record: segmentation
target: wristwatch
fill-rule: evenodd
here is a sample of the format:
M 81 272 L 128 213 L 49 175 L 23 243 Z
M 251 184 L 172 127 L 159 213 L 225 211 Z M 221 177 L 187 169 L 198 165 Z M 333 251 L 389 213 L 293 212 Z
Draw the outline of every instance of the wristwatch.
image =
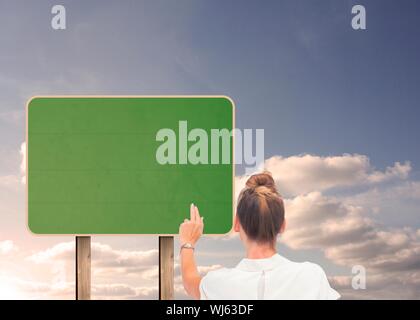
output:
M 182 249 L 187 248 L 185 249 L 190 249 L 194 250 L 195 249 L 193 245 L 192 244 L 187 242 L 188 243 L 184 243 L 180 248 L 180 251 L 182 251 Z

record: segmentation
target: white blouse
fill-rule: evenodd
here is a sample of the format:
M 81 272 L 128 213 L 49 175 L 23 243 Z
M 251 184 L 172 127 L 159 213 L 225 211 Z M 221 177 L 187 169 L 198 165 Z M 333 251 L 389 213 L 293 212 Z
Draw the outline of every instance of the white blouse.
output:
M 234 268 L 224 268 L 212 271 L 202 278 L 200 285 L 200 298 L 203 300 L 211 299 L 230 300 L 240 299 L 249 300 L 259 299 L 276 300 L 289 300 L 293 299 L 316 300 L 334 300 L 340 298 L 340 294 L 332 288 L 330 286 L 325 273 L 319 265 L 313 263 L 305 262 L 301 263 L 293 262 L 277 254 L 275 254 L 271 257 L 262 259 L 242 259 L 238 265 Z

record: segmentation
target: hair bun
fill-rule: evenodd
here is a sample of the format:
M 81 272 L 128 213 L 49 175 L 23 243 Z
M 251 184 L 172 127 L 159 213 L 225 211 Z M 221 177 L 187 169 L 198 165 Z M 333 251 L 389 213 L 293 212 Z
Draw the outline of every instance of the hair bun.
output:
M 254 188 L 254 189 L 258 187 L 263 186 L 267 188 L 271 191 L 277 193 L 277 191 L 274 180 L 270 172 L 266 171 L 265 172 L 253 175 L 247 180 L 246 185 L 249 188 Z

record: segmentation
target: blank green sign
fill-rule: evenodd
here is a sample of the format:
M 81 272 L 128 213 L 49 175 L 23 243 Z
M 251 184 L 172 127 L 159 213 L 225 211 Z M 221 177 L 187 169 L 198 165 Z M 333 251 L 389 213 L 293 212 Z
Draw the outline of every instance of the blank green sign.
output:
M 205 234 L 223 234 L 229 232 L 232 226 L 233 206 L 233 163 L 211 164 L 211 129 L 233 129 L 233 104 L 227 97 L 36 97 L 28 103 L 28 223 L 31 231 L 38 234 L 176 234 L 180 223 L 189 215 L 189 206 L 191 202 L 197 205 L 205 219 Z M 179 134 L 180 121 L 187 124 L 188 132 L 196 128 L 203 128 L 208 134 L 208 162 L 179 164 L 179 159 L 185 156 L 180 147 L 185 142 L 187 149 L 195 145 L 200 138 L 188 140 Z M 170 128 L 176 135 L 176 163 L 160 164 L 156 158 L 157 149 L 170 139 L 158 142 L 156 136 L 159 129 Z M 232 160 L 233 140 L 230 136 L 229 154 Z

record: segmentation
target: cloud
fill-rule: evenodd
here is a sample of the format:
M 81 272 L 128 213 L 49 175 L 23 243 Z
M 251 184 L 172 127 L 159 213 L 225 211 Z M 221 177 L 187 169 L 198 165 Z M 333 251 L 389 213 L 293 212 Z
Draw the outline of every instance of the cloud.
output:
M 386 172 L 376 171 L 375 171 L 368 176 L 368 181 L 374 183 L 379 183 L 390 180 L 394 178 L 405 179 L 407 178 L 411 170 L 411 166 L 410 162 L 406 162 L 403 164 L 399 163 L 401 162 L 397 162 L 391 167 L 387 167 L 385 171 Z
M 0 276 L 0 283 L 2 284 L 0 292 L 0 298 L 7 299 L 75 299 L 75 282 L 57 282 L 53 281 L 49 282 L 36 281 L 23 279 L 16 277 L 6 277 Z M 136 287 L 128 284 L 120 283 L 112 284 L 92 284 L 91 289 L 91 298 L 100 300 L 107 299 L 158 299 L 158 290 L 157 285 L 153 287 L 141 286 Z
M 0 276 L 0 299 L 75 299 L 75 283 L 73 282 L 42 281 L 37 281 L 8 276 L 6 277 Z M 91 299 L 158 299 L 158 291 L 157 284 L 154 286 L 135 286 L 123 283 L 99 284 L 92 283 L 91 288 Z M 113 279 L 109 279 L 111 283 Z
M 146 266 L 152 266 L 157 264 L 158 260 L 158 249 L 153 249 L 144 251 L 128 250 L 121 250 L 113 249 L 110 245 L 93 242 L 92 245 L 92 259 L 95 260 L 95 264 L 99 267 L 110 267 L 137 268 L 141 265 Z
M 98 275 L 114 274 L 118 273 L 123 274 L 135 273 L 148 271 L 147 268 L 156 266 L 158 262 L 158 250 L 155 249 L 142 251 L 131 250 L 120 250 L 112 248 L 110 245 L 104 244 L 97 242 L 91 242 L 92 258 L 93 271 Z M 29 260 L 39 264 L 42 263 L 50 263 L 60 261 L 73 261 L 75 256 L 75 241 L 59 243 L 50 248 L 38 252 L 28 257 Z
M 9 275 L 5 276 L 0 275 L 0 299 L 68 299 L 74 297 L 74 283 L 53 283 L 29 280 L 14 276 Z
M 137 287 L 126 284 L 103 284 L 93 286 L 91 294 L 93 299 L 156 299 L 158 296 L 158 291 L 157 287 Z
M 367 282 L 366 289 L 353 289 L 351 284 L 352 280 L 352 276 L 333 276 L 328 278 L 332 286 L 340 292 L 345 299 L 419 299 L 419 282 L 420 276 L 418 271 L 411 272 L 393 272 L 375 273 L 367 272 L 366 277 Z
M 154 249 L 150 250 L 124 250 L 116 249 L 109 245 L 98 242 L 91 242 L 92 256 L 92 299 L 157 299 L 157 285 L 158 251 Z M 50 273 L 55 276 L 50 283 L 42 283 L 43 290 L 42 295 L 47 296 L 55 297 L 57 295 L 63 294 L 63 290 L 57 290 L 56 286 L 68 286 L 71 293 L 67 297 L 74 297 L 74 282 L 68 281 L 65 275 L 69 268 L 74 268 L 75 250 L 75 241 L 57 243 L 51 247 L 37 252 L 30 255 L 26 260 L 38 264 L 43 264 L 51 267 Z M 150 280 L 154 280 L 156 284 L 146 285 Z M 41 294 L 38 289 L 34 294 Z M 134 281 L 136 285 L 132 284 Z
M 346 204 L 337 199 L 327 197 L 319 193 L 312 193 L 300 196 L 286 202 L 286 207 L 288 227 L 281 241 L 293 249 L 317 249 L 323 251 L 326 257 L 335 264 L 350 268 L 355 265 L 363 265 L 368 271 L 367 281 L 369 293 L 363 292 L 358 297 L 368 297 L 385 298 L 389 297 L 389 290 L 408 286 L 413 290 L 405 291 L 401 290 L 399 298 L 420 298 L 420 240 L 419 231 L 408 228 L 386 228 L 365 215 L 367 211 L 363 208 Z M 342 293 L 345 298 L 357 297 L 351 287 L 346 287 Z M 395 278 L 391 285 L 385 280 L 390 277 Z M 374 295 L 372 291 L 374 283 L 377 290 Z M 387 286 L 388 290 L 382 290 Z
M 325 253 L 328 258 L 340 265 L 352 265 L 361 264 L 370 269 L 379 272 L 410 271 L 420 270 L 420 237 L 418 237 L 418 233 L 408 228 L 400 229 L 384 230 L 378 229 L 362 241 L 351 243 L 347 243 L 340 246 L 332 246 L 326 249 Z
M 8 189 L 15 190 L 19 189 L 21 185 L 26 183 L 26 172 L 25 174 L 26 168 L 26 142 L 22 143 L 20 147 L 19 152 L 21 156 L 20 171 L 21 174 L 11 174 L 3 176 L 0 176 L 0 187 L 4 187 Z
M 0 176 L 0 187 L 4 187 L 8 189 L 17 189 L 19 186 L 19 179 L 17 176 L 13 175 L 8 175 L 4 176 Z
M 154 249 L 141 251 L 133 250 L 122 250 L 116 249 L 107 244 L 92 241 L 92 298 L 97 299 L 156 299 L 158 295 L 158 251 Z M 69 268 L 74 265 L 75 243 L 73 241 L 59 243 L 53 246 L 30 255 L 27 260 L 37 264 L 45 264 L 61 268 Z M 58 275 L 49 283 L 28 283 L 29 296 L 36 295 L 44 297 L 50 295 L 51 297 L 62 296 L 70 297 L 74 296 L 74 282 L 68 281 L 63 275 L 63 270 L 57 270 Z M 174 277 L 176 298 L 189 299 L 183 288 L 180 272 L 180 265 L 177 260 L 174 265 L 175 279 Z M 200 274 L 204 275 L 209 271 L 221 268 L 219 264 L 198 267 Z M 114 283 L 116 279 L 123 277 L 126 281 Z M 133 286 L 133 282 L 138 283 Z
M 75 253 L 75 245 L 74 241 L 71 242 L 59 243 L 50 248 L 38 252 L 29 256 L 27 259 L 34 262 L 38 264 L 43 263 L 47 263 L 60 260 L 69 260 L 74 259 Z
M 10 124 L 16 125 L 21 124 L 21 122 L 24 117 L 25 116 L 23 111 L 19 110 L 9 110 L 7 111 L 1 111 L 0 114 L 0 121 L 3 121 Z
M 13 241 L 9 240 L 3 240 L 5 241 L 0 241 L 0 255 L 5 255 L 9 254 L 18 250 L 17 246 L 15 245 Z
M 286 199 L 285 204 L 287 224 L 287 229 L 281 239 L 285 244 L 294 249 L 309 249 L 323 247 L 333 245 L 339 245 L 362 240 L 371 234 L 374 229 L 374 222 L 370 219 L 364 216 L 362 208 L 341 203 L 338 199 L 327 197 L 318 192 L 311 192 L 309 194 L 298 196 L 290 200 Z
M 392 166 L 387 167 L 384 171 L 377 171 L 370 163 L 369 158 L 363 155 L 355 154 L 344 154 L 340 156 L 332 156 L 324 157 L 306 154 L 304 155 L 293 156 L 287 157 L 275 156 L 266 160 L 264 164 L 264 169 L 270 171 L 277 183 L 280 192 L 285 196 L 294 196 L 307 193 L 313 191 L 323 191 L 335 188 L 365 185 L 381 183 L 395 179 L 406 179 L 411 170 L 411 166 L 410 162 L 401 163 L 397 162 Z M 237 177 L 237 185 L 239 190 L 243 187 L 246 181 L 247 176 Z
M 380 277 L 383 288 L 376 292 L 376 298 L 388 297 L 387 291 L 382 289 L 391 285 L 386 282 L 387 277 L 395 277 L 391 287 L 397 287 L 397 282 L 401 288 L 406 285 L 413 289 L 406 292 L 401 292 L 400 298 L 420 298 L 420 246 L 419 230 L 410 228 L 388 228 L 378 223 L 366 214 L 370 211 L 363 207 L 350 205 L 337 198 L 328 197 L 319 192 L 314 192 L 298 196 L 285 202 L 286 206 L 287 228 L 280 240 L 292 249 L 317 249 L 323 251 L 326 257 L 335 264 L 350 268 L 355 265 L 363 265 L 368 271 L 367 283 L 371 292 L 374 281 L 378 282 Z M 354 293 L 347 286 L 348 297 L 352 297 Z M 362 293 L 368 297 L 368 293 Z
M 344 202 L 372 208 L 374 213 L 378 213 L 385 208 L 392 206 L 398 205 L 402 208 L 407 207 L 407 202 L 420 201 L 420 182 L 416 181 L 404 181 L 395 185 L 383 187 L 375 187 L 361 193 L 349 195 L 342 199 Z
M 309 155 L 285 157 L 275 156 L 265 161 L 265 169 L 271 172 L 278 188 L 285 197 L 286 218 L 287 224 L 286 231 L 281 237 L 281 242 L 294 250 L 321 250 L 330 261 L 337 265 L 350 268 L 355 265 L 362 265 L 367 269 L 369 292 L 357 293 L 350 287 L 349 277 L 333 279 L 345 293 L 345 297 L 390 297 L 385 288 L 400 291 L 400 297 L 420 298 L 420 230 L 406 227 L 398 228 L 388 228 L 374 219 L 381 210 L 380 204 L 386 199 L 420 199 L 420 183 L 416 181 L 407 181 L 411 168 L 409 161 L 402 164 L 398 162 L 382 171 L 377 170 L 371 165 L 368 157 L 361 155 L 348 155 L 325 157 Z M 248 177 L 237 177 L 236 185 L 241 189 Z M 335 190 L 335 196 L 323 194 L 331 190 Z M 365 191 L 354 193 L 361 186 Z M 406 286 L 410 288 L 406 293 L 402 289 Z M 350 191 L 340 192 L 350 187 Z M 392 277 L 392 282 L 386 279 Z
M 404 164 L 396 163 L 383 171 L 375 170 L 366 156 L 354 155 L 346 155 L 333 157 L 321 157 L 310 155 L 304 155 L 287 158 L 275 157 L 266 160 L 266 168 L 271 169 L 278 188 L 285 196 L 287 227 L 281 241 L 293 250 L 320 250 L 332 263 L 350 269 L 355 264 L 366 266 L 368 290 L 355 292 L 351 287 L 351 276 L 330 277 L 333 283 L 346 298 L 364 297 L 368 298 L 391 297 L 404 297 L 408 298 L 419 297 L 420 287 L 420 247 L 420 229 L 406 228 L 390 228 L 377 222 L 378 214 L 372 215 L 377 204 L 384 197 L 420 199 L 420 182 L 408 180 L 411 166 L 408 162 Z M 92 242 L 92 269 L 93 275 L 92 294 L 95 299 L 120 299 L 157 298 L 158 262 L 158 251 L 154 249 L 148 250 L 126 250 L 114 248 L 110 245 L 98 242 Z M 74 297 L 74 282 L 67 280 L 60 268 L 74 268 L 75 245 L 73 241 L 58 244 L 30 255 L 26 260 L 38 264 L 50 264 L 56 275 L 51 282 L 28 284 L 28 290 L 42 297 L 55 297 L 59 296 Z M 179 267 L 179 262 L 175 260 L 175 292 L 177 298 L 188 298 L 183 290 Z M 355 187 L 356 192 L 359 186 L 364 186 L 362 193 L 348 192 L 329 194 L 325 191 L 340 188 Z M 199 271 L 203 274 L 221 267 L 220 263 L 200 266 Z M 244 184 L 246 176 L 236 178 L 237 185 Z M 392 184 L 383 184 L 391 180 Z

